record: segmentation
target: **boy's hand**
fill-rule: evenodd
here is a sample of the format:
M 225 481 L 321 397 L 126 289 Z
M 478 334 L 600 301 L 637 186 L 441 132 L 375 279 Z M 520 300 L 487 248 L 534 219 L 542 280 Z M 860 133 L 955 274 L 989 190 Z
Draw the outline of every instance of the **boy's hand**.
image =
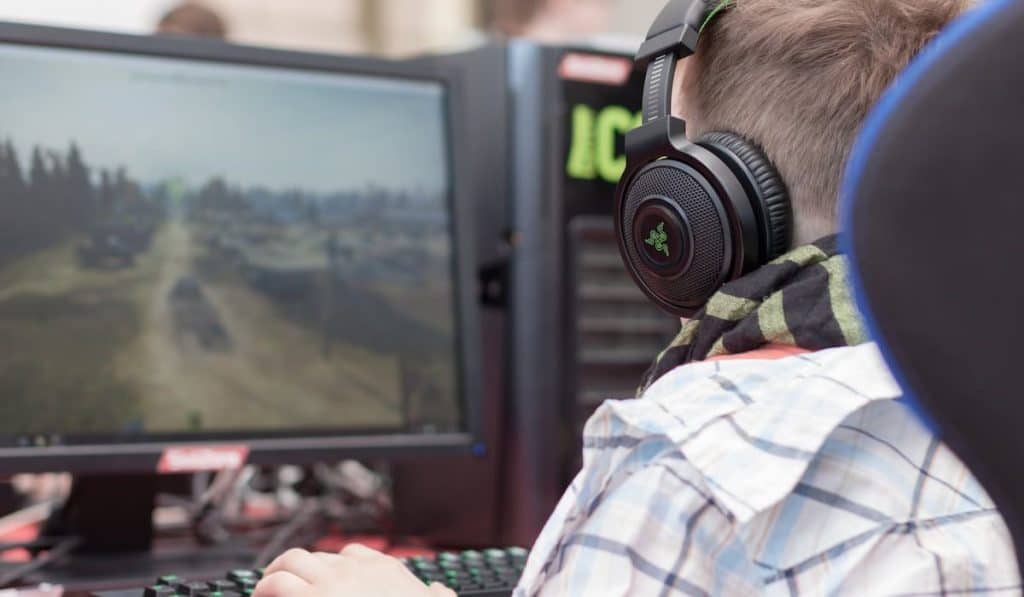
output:
M 358 544 L 347 545 L 340 554 L 313 553 L 300 549 L 289 550 L 271 563 L 267 568 L 263 578 L 255 588 L 254 597 L 455 597 L 455 593 L 438 583 L 427 586 L 410 572 L 399 560 Z

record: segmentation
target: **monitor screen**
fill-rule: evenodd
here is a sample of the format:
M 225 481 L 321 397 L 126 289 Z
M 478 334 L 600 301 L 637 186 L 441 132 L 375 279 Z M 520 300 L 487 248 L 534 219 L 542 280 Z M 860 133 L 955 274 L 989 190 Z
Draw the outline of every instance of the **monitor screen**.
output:
M 0 446 L 72 445 L 105 442 L 310 434 L 449 433 L 464 430 L 460 390 L 446 89 L 441 82 L 165 57 L 0 43 L 0 347 Z

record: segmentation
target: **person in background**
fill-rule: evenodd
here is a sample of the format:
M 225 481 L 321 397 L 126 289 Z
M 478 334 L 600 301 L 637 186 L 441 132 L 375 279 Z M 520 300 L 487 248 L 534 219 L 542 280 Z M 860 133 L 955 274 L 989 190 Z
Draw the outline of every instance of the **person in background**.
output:
M 205 5 L 192 1 L 186 1 L 174 7 L 165 13 L 157 25 L 156 33 L 161 34 L 190 36 L 223 39 L 227 37 L 228 30 L 224 20 L 215 12 Z
M 610 0 L 505 0 L 494 4 L 493 27 L 497 33 L 507 37 L 522 37 L 548 43 L 562 43 L 585 40 L 597 37 L 607 31 L 611 13 Z
M 535 542 L 515 596 L 733 595 L 921 595 L 1020 594 L 1021 586 L 1013 545 L 1003 519 L 969 469 L 912 413 L 874 344 L 868 340 L 846 281 L 846 262 L 837 245 L 836 205 L 845 162 L 864 119 L 886 88 L 930 39 L 969 6 L 966 0 L 717 0 L 713 19 L 707 22 L 695 55 L 684 60 L 677 76 L 675 113 L 686 119 L 691 140 L 709 131 L 730 131 L 761 147 L 788 187 L 795 221 L 793 249 L 778 259 L 721 287 L 652 366 L 637 400 L 607 401 L 590 419 L 584 433 L 584 465 Z M 350 546 L 339 554 L 285 553 L 269 566 L 253 597 L 452 596 L 440 585 L 425 587 L 395 559 L 360 546 Z

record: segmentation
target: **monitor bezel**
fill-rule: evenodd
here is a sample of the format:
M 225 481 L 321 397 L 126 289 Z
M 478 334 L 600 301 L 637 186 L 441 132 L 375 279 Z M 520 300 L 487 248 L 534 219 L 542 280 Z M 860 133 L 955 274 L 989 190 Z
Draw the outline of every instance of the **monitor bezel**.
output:
M 457 395 L 462 411 L 462 431 L 449 433 L 427 434 L 388 431 L 362 434 L 336 433 L 316 434 L 273 431 L 212 433 L 201 438 L 146 441 L 146 433 L 128 442 L 0 448 L 0 475 L 23 472 L 66 471 L 76 473 L 133 472 L 157 472 L 158 464 L 167 447 L 224 446 L 246 446 L 249 464 L 296 464 L 352 458 L 412 458 L 448 452 L 483 454 L 480 369 L 479 304 L 476 298 L 476 271 L 469 175 L 458 170 L 458 164 L 465 164 L 464 128 L 459 117 L 466 99 L 463 81 L 457 69 L 423 64 L 242 45 L 217 40 L 168 36 L 145 36 L 0 22 L 0 43 L 27 46 L 287 69 L 317 73 L 353 75 L 440 83 L 444 89 L 449 150 L 446 162 L 451 183 L 448 200 L 452 215 L 452 265 L 456 310 L 454 314 L 456 347 Z

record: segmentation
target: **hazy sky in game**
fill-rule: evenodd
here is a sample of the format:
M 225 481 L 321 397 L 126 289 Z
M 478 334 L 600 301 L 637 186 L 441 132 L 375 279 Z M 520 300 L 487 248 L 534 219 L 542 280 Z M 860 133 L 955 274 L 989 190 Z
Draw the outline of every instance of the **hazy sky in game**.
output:
M 434 194 L 448 189 L 444 91 L 438 84 L 277 69 L 64 50 L 30 48 L 0 43 L 0 140 L 12 139 L 20 153 L 21 163 L 27 168 L 29 150 L 36 145 L 64 151 L 74 139 L 89 166 L 110 167 L 125 166 L 131 176 L 145 183 L 180 177 L 197 186 L 215 175 L 246 187 L 260 185 L 274 189 L 295 188 L 326 193 L 374 184 L 395 190 L 421 190 Z

